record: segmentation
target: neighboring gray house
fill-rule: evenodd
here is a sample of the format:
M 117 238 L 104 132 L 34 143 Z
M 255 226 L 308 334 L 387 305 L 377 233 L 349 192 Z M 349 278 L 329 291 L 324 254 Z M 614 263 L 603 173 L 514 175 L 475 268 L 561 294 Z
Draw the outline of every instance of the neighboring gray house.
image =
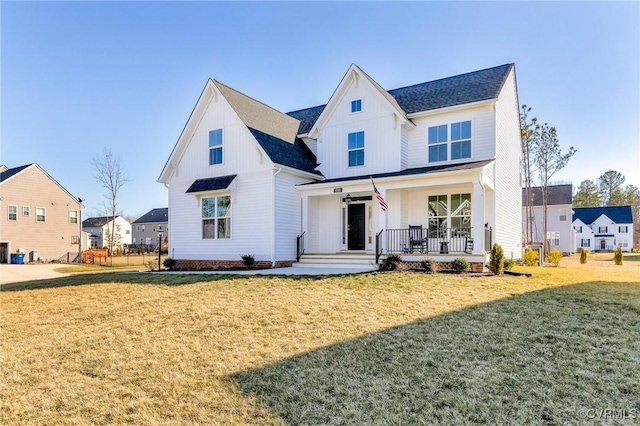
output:
M 162 232 L 164 244 L 165 246 L 168 241 L 168 208 L 155 208 L 150 211 L 132 223 L 132 244 L 137 245 L 156 246 L 158 241 L 158 234 Z
M 572 226 L 572 184 L 565 184 L 561 185 L 547 186 L 547 235 L 546 237 L 549 241 L 550 250 L 557 249 L 565 253 L 571 253 L 576 251 L 574 234 Z M 542 187 L 532 187 L 529 192 L 532 206 L 532 236 L 531 241 L 535 244 L 544 244 L 545 240 L 544 237 Z M 522 225 L 524 242 L 527 240 L 526 214 L 528 193 L 527 195 L 527 188 L 522 188 Z

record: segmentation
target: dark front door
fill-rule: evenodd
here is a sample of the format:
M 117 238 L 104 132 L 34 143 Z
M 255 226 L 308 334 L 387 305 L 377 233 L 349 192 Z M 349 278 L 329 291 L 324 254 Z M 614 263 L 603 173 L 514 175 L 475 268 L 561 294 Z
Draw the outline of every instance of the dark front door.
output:
M 348 207 L 348 250 L 365 250 L 365 204 L 350 204 Z
M 606 243 L 605 239 L 601 239 L 601 243 L 600 246 L 601 250 L 605 250 L 606 248 Z

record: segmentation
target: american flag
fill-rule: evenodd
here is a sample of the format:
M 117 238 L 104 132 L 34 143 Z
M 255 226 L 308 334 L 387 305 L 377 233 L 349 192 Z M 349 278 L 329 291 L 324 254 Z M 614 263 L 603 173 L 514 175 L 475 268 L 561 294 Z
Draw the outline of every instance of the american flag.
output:
M 386 211 L 388 207 L 384 199 L 378 190 L 374 183 L 372 177 L 371 180 L 375 194 L 378 201 L 382 210 L 382 211 Z

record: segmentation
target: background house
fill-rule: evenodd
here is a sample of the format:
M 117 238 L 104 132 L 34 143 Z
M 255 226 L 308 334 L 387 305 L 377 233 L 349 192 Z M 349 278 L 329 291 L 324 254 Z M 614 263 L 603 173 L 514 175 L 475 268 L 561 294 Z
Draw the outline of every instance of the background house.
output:
M 380 253 L 399 253 L 408 258 L 422 259 L 426 253 L 447 261 L 463 255 L 481 268 L 493 241 L 501 244 L 507 256 L 521 258 L 521 191 L 513 182 L 519 181 L 520 133 L 515 68 L 511 64 L 388 91 L 355 65 L 351 65 L 327 104 L 283 114 L 215 80 L 208 81 L 158 180 L 169 185 L 170 253 L 186 267 L 216 267 L 238 262 L 241 254 L 254 254 L 258 264 L 275 266 L 293 263 L 301 251 L 307 252 L 299 261 L 309 261 L 314 254 L 333 254 L 324 260 L 332 264 L 353 254 L 372 264 Z M 387 207 L 382 210 L 371 177 Z
M 79 252 L 79 244 L 82 233 L 80 225 L 81 203 L 36 163 L 13 168 L 0 167 L 0 263 L 7 263 L 11 261 L 10 254 L 20 250 L 25 254 L 25 261 L 41 260 L 48 261 L 60 259 L 73 260 Z M 87 247 L 87 240 L 82 244 Z
M 111 234 L 112 220 L 112 216 L 105 216 L 101 217 L 88 218 L 82 222 L 82 230 L 90 234 L 90 247 L 97 247 L 99 248 L 108 247 L 109 243 L 109 235 Z M 122 248 L 123 245 L 130 245 L 132 241 L 131 228 L 131 224 L 125 219 L 120 216 L 116 216 L 115 221 L 116 226 L 114 242 L 115 246 Z
M 572 226 L 572 199 L 573 193 L 571 184 L 547 186 L 547 238 L 550 243 L 550 250 L 557 249 L 565 253 L 572 253 L 576 251 L 575 238 Z M 529 192 L 526 187 L 522 189 L 522 225 L 524 241 L 530 240 L 534 244 L 544 244 L 545 240 L 543 220 L 544 212 L 541 187 L 532 187 Z M 526 221 L 527 198 L 531 199 L 532 213 L 530 219 L 532 226 L 531 236 L 527 236 Z
M 163 244 L 168 241 L 168 208 L 156 208 L 151 210 L 136 220 L 132 224 L 132 245 L 143 245 L 149 248 L 157 246 L 158 242 L 158 234 L 162 233 Z
M 630 252 L 633 247 L 633 225 L 634 223 L 631 206 L 606 206 L 600 207 L 573 208 L 573 226 L 575 233 L 576 247 L 583 247 L 593 251 L 612 251 L 619 247 L 626 252 Z

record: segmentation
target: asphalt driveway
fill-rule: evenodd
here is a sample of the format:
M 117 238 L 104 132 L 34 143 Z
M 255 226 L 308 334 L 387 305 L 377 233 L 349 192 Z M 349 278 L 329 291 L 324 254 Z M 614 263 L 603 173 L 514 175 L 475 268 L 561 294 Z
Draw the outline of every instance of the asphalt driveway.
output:
M 32 265 L 22 264 L 0 264 L 0 285 L 3 284 L 27 281 L 58 278 L 70 275 L 53 271 L 58 268 L 62 265 L 56 264 L 38 264 Z

